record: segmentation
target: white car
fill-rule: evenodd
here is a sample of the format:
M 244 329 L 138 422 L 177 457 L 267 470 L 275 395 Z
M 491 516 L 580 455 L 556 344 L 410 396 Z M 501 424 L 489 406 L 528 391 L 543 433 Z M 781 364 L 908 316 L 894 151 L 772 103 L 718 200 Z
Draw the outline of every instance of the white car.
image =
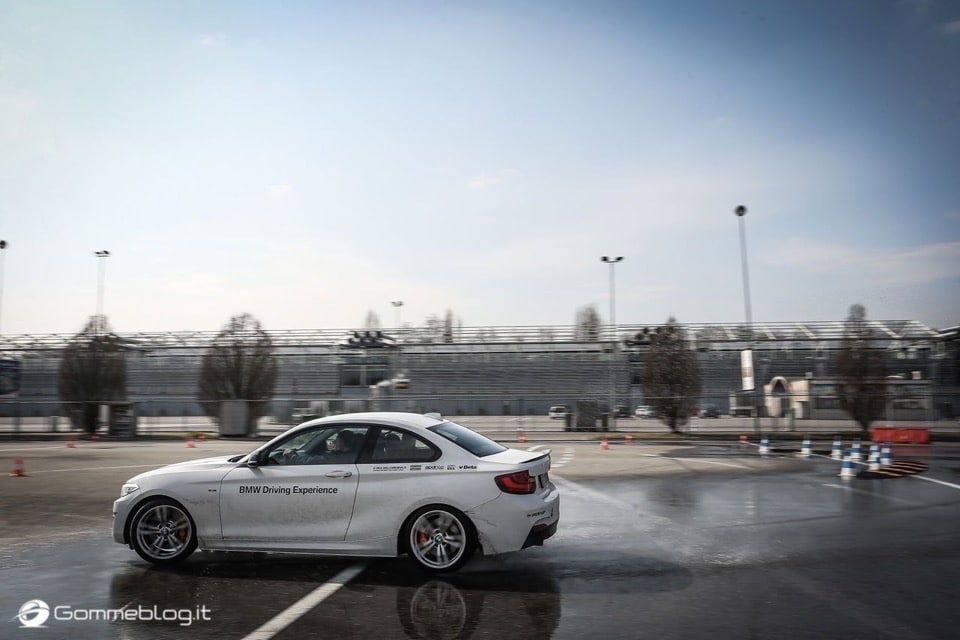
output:
M 570 412 L 569 406 L 564 405 L 554 405 L 549 408 L 548 413 L 548 417 L 551 419 L 564 419 Z
M 653 407 L 649 405 L 639 405 L 635 411 L 635 416 L 639 418 L 651 418 L 655 417 L 655 411 Z
M 356 413 L 316 419 L 293 428 L 246 455 L 203 459 L 170 465 L 135 476 L 122 486 L 120 498 L 113 504 L 113 539 L 133 548 L 143 559 L 160 565 L 182 561 L 196 549 L 298 552 L 352 556 L 392 557 L 407 553 L 427 571 L 453 571 L 464 565 L 479 546 L 484 554 L 499 554 L 541 544 L 556 532 L 559 520 L 559 492 L 549 478 L 550 451 L 531 452 L 507 448 L 467 428 L 434 414 L 386 413 Z

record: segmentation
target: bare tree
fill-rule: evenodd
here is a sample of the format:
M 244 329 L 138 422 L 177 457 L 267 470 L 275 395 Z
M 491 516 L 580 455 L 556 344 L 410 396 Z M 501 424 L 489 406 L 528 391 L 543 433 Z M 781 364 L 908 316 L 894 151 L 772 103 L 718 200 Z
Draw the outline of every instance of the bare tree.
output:
M 438 342 L 447 343 L 454 343 L 455 329 L 462 329 L 462 319 L 455 316 L 453 312 L 448 309 L 442 318 L 435 314 L 428 316 L 424 321 L 424 326 L 422 330 L 422 341 L 429 343 Z
M 105 403 L 126 401 L 126 361 L 120 339 L 111 332 L 104 316 L 92 316 L 83 330 L 72 339 L 64 349 L 59 371 L 58 390 L 61 401 L 65 404 L 73 426 L 93 435 L 98 427 L 98 406 Z
M 363 328 L 367 330 L 376 330 L 381 328 L 381 324 L 379 316 L 372 310 L 368 311 L 368 312 L 364 322 Z
M 253 316 L 245 313 L 233 317 L 215 338 L 203 357 L 201 368 L 197 397 L 206 415 L 219 422 L 220 402 L 224 400 L 246 400 L 248 404 L 248 433 L 252 431 L 251 427 L 258 418 L 266 414 L 269 400 L 273 394 L 278 371 L 271 338 Z
M 454 325 L 455 319 L 452 311 L 448 309 L 445 314 L 443 326 L 443 341 L 446 343 L 452 343 L 454 334 Z
M 575 340 L 579 342 L 589 342 L 600 340 L 601 319 L 596 307 L 592 305 L 588 305 L 578 309 L 576 314 L 575 335 Z
M 699 395 L 701 387 L 699 367 L 695 354 L 690 348 L 685 331 L 672 316 L 665 325 L 658 327 L 650 336 L 650 346 L 645 358 L 641 379 L 641 384 L 646 402 L 654 407 L 657 414 L 675 433 L 679 431 L 679 427 L 687 423 L 693 399 Z
M 866 320 L 866 310 L 862 305 L 856 304 L 851 306 L 844 326 L 844 336 L 836 359 L 837 381 L 837 392 L 842 409 L 867 433 L 871 422 L 882 417 L 884 413 L 886 398 L 886 370 L 882 351 L 872 343 L 877 339 Z

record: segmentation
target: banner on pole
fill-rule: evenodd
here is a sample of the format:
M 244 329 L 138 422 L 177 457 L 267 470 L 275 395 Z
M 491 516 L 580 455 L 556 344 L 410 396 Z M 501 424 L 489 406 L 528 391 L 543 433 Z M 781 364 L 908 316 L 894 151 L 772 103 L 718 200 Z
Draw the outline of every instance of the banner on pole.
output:
M 752 350 L 741 350 L 741 365 L 742 389 L 746 391 L 755 389 L 754 374 L 752 356 Z

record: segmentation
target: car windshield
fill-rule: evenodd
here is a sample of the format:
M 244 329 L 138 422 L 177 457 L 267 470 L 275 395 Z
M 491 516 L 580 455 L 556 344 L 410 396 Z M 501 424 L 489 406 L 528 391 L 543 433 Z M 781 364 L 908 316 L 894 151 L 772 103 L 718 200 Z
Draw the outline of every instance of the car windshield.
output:
M 429 430 L 449 440 L 478 457 L 483 457 L 495 454 L 507 450 L 502 445 L 461 425 L 447 421 L 429 428 Z

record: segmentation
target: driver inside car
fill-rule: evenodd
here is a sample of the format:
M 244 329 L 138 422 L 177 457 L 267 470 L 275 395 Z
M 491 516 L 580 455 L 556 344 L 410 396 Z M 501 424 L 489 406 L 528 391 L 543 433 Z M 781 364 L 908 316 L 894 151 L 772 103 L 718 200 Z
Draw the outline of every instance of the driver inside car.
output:
M 276 464 L 287 465 L 323 464 L 342 462 L 354 462 L 362 437 L 350 430 L 341 430 L 334 436 L 327 438 L 311 451 L 307 448 L 289 448 L 283 449 L 278 457 L 272 458 Z

